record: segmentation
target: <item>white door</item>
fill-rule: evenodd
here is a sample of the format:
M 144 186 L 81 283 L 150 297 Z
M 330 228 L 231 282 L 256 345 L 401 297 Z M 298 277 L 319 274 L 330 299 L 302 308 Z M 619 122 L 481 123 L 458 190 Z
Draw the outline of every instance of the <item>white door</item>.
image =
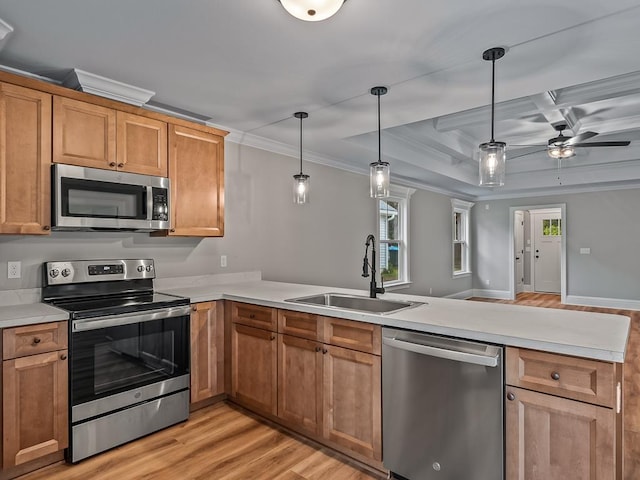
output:
M 524 214 L 521 210 L 514 213 L 514 234 L 515 272 L 515 280 L 516 286 L 515 290 L 516 294 L 522 292 L 524 289 Z
M 561 252 L 561 240 L 564 227 L 561 223 L 561 214 L 559 209 L 536 211 L 531 211 L 533 238 L 534 242 L 533 253 L 534 282 L 533 289 L 537 292 L 560 293 L 561 287 L 561 270 L 560 266 Z

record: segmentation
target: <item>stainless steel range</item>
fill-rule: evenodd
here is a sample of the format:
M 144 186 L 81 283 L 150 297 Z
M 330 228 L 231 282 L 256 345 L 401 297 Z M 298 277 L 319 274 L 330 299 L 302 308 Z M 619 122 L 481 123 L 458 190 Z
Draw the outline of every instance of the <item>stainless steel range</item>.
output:
M 152 289 L 155 272 L 153 259 L 136 260 L 57 261 L 44 263 L 43 301 L 69 312 L 69 319 L 70 439 L 67 460 L 74 463 L 95 454 L 187 419 L 189 410 L 189 299 L 156 292 Z

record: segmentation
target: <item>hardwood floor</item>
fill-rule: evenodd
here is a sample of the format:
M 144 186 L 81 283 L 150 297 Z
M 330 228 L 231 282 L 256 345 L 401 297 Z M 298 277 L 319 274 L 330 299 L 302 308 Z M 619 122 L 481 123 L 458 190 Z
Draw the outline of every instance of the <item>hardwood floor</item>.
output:
M 478 298 L 471 298 L 470 300 L 524 305 L 551 308 L 567 309 L 624 315 L 631 317 L 631 326 L 624 368 L 625 395 L 624 418 L 625 437 L 624 441 L 625 461 L 625 480 L 640 480 L 640 311 L 613 309 L 560 304 L 560 295 L 525 292 L 518 294 L 515 301 Z
M 318 480 L 322 479 L 343 480 L 379 480 L 380 478 L 343 461 L 338 455 L 327 449 L 308 444 L 260 421 L 223 401 L 192 413 L 188 421 L 86 460 L 76 465 L 57 464 L 18 478 L 22 480 L 189 480 Z

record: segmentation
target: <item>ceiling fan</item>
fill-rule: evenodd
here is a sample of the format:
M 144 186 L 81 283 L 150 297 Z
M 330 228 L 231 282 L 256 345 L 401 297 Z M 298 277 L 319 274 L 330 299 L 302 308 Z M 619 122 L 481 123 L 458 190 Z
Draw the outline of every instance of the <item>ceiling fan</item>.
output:
M 548 154 L 551 158 L 560 159 L 570 158 L 575 155 L 575 148 L 586 147 L 615 147 L 628 146 L 631 141 L 619 141 L 585 142 L 585 141 L 598 135 L 598 133 L 591 131 L 586 131 L 574 136 L 567 136 L 563 135 L 563 131 L 567 129 L 567 124 L 563 123 L 559 123 L 552 126 L 559 135 L 548 140 L 547 145 L 512 145 L 520 147 L 545 147 Z M 529 152 L 520 156 L 527 155 L 535 152 Z

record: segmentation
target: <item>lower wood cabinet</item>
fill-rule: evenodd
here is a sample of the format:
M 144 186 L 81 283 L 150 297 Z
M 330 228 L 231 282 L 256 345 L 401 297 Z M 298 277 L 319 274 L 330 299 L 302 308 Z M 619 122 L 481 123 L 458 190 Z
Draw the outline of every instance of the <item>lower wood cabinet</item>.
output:
M 190 322 L 191 350 L 190 391 L 192 404 L 205 400 L 224 393 L 224 330 L 223 301 L 193 304 Z
M 60 451 L 68 446 L 68 355 L 66 339 L 66 321 L 58 324 L 45 324 L 13 328 L 3 330 L 2 400 L 3 432 L 2 449 L 3 469 L 20 465 Z M 33 352 L 28 351 L 27 338 L 33 346 Z M 53 351 L 40 353 L 43 348 L 49 348 Z M 65 331 L 64 335 L 57 336 L 58 331 Z
M 231 324 L 231 397 L 243 405 L 257 412 L 272 415 L 277 415 L 277 333 L 270 331 L 235 323 Z

